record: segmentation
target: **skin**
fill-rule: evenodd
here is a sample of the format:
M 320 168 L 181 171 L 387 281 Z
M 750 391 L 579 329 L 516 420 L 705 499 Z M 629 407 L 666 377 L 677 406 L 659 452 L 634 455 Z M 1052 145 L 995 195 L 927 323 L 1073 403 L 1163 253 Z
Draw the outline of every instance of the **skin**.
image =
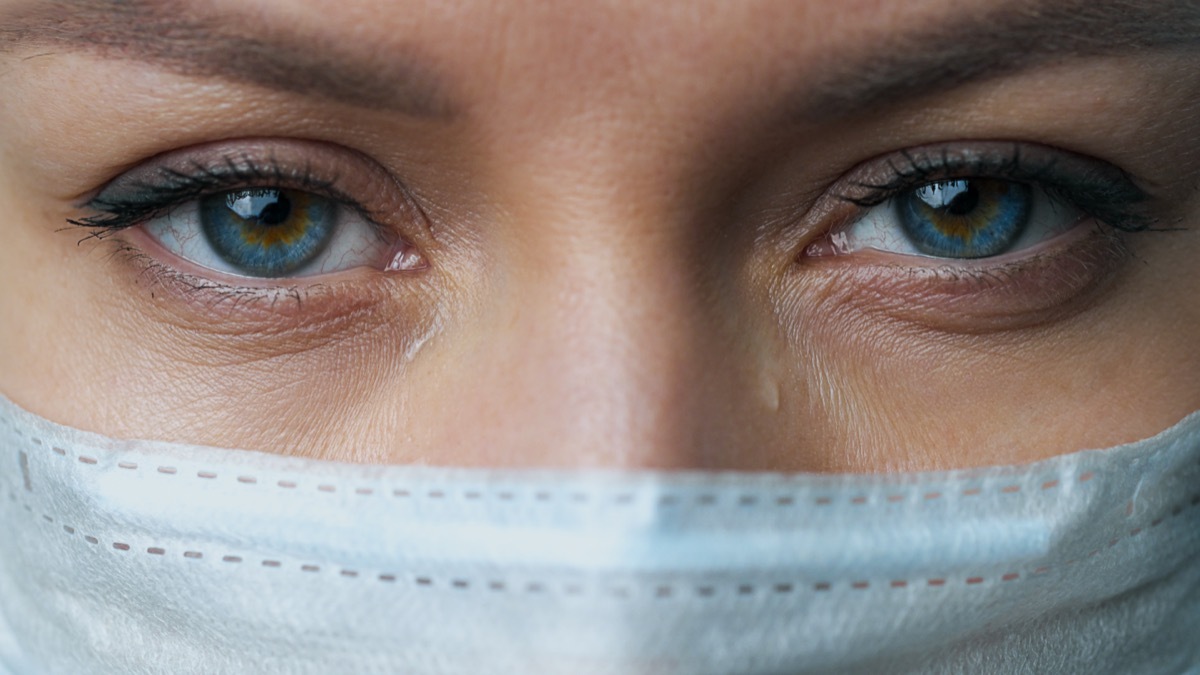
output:
M 806 86 L 887 36 L 908 35 L 933 22 L 994 10 L 1007 0 L 680 2 L 500 3 L 465 0 L 404 9 L 387 0 L 256 0 L 189 4 L 215 14 L 258 12 L 264 25 L 314 35 L 314 45 L 357 45 L 381 59 L 417 57 L 438 79 L 456 114 L 429 117 L 265 87 L 96 50 L 25 45 L 0 54 L 0 373 L 0 393 L 44 418 L 113 436 L 167 440 L 361 462 L 465 465 L 875 472 L 1012 464 L 1149 437 L 1200 407 L 1200 109 L 1200 72 L 1195 51 L 1159 48 L 1065 57 L 911 98 L 900 97 L 825 118 L 778 115 L 780 99 L 806 100 Z M 103 185 L 160 154 L 213 142 L 300 138 L 357 151 L 396 176 L 423 217 L 398 216 L 393 224 L 422 256 L 421 268 L 395 274 L 363 267 L 323 278 L 276 283 L 293 290 L 199 291 L 162 270 L 163 264 L 202 275 L 134 230 L 98 242 L 65 222 Z M 1117 167 L 1153 190 L 1146 208 L 1163 232 L 1116 233 L 1083 217 L 1078 229 L 997 263 L 934 261 L 873 250 L 813 259 L 803 253 L 851 215 L 839 193 L 854 172 L 910 147 L 996 142 L 1035 144 Z M 0 0 L 0 15 L 30 1 Z

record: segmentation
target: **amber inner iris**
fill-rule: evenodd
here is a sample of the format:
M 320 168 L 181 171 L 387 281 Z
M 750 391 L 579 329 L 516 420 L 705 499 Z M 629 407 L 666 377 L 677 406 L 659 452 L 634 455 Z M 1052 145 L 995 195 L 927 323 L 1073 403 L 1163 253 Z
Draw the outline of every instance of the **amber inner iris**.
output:
M 266 188 L 231 191 L 207 197 L 201 201 L 200 214 L 203 232 L 216 253 L 237 272 L 251 276 L 276 277 L 294 273 L 310 263 L 324 250 L 336 231 L 336 204 L 315 194 L 298 191 Z
M 973 258 L 997 255 L 1012 247 L 1028 224 L 1032 200 L 1031 189 L 1026 184 L 996 179 L 959 179 L 927 183 L 897 198 L 898 215 L 908 238 L 921 253 L 945 257 Z

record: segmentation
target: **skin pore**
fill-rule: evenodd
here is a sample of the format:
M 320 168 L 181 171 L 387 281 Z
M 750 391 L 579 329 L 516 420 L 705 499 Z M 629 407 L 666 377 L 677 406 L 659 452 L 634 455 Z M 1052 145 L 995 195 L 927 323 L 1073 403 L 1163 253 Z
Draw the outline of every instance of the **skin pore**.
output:
M 145 0 L 131 3 L 0 1 L 0 394 L 56 422 L 104 433 L 360 462 L 468 465 L 816 471 L 901 471 L 1008 464 L 1147 438 L 1200 407 L 1200 38 L 1200 5 L 1194 2 L 872 1 L 490 2 L 395 3 L 382 0 Z M 354 202 L 417 262 L 392 270 L 361 246 L 362 263 L 310 277 L 271 280 L 226 274 L 172 253 L 145 223 L 99 232 L 68 221 L 97 222 L 96 201 L 145 190 L 163 171 L 267 163 L 250 186 L 316 190 L 278 180 L 304 178 Z M 867 211 L 893 198 L 872 188 L 916 173 L 929 179 L 1012 177 L 1052 200 L 1047 236 L 989 259 L 949 259 L 838 245 Z

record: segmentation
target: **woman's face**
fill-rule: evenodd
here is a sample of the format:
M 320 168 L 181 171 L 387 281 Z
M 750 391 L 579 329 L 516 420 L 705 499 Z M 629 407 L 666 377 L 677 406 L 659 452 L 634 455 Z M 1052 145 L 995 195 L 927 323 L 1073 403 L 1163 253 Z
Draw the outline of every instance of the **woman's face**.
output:
M 1013 463 L 1148 437 L 1200 406 L 1200 81 L 1197 3 L 1039 0 L 564 2 L 328 0 L 0 0 L 0 393 L 52 420 L 116 436 L 181 441 L 360 462 L 815 471 L 886 471 Z

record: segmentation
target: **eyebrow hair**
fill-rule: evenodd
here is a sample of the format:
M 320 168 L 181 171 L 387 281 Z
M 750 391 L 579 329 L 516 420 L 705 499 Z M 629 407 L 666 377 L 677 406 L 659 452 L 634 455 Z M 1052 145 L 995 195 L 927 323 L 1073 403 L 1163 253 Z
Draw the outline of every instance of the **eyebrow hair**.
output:
M 334 42 L 336 36 L 296 33 L 294 28 L 275 28 L 269 18 L 250 16 L 240 22 L 235 16 L 200 13 L 193 3 L 168 0 L 33 0 L 22 9 L 0 17 L 0 53 L 12 52 L 17 46 L 92 51 L 102 56 L 146 61 L 185 75 L 210 76 L 253 83 L 272 89 L 373 109 L 396 111 L 418 118 L 451 118 L 456 112 L 435 72 L 414 53 L 397 53 L 396 49 L 368 51 L 345 48 Z
M 106 56 L 150 61 L 187 75 L 216 76 L 249 82 L 273 89 L 374 109 L 388 109 L 416 117 L 452 118 L 456 111 L 434 71 L 413 53 L 350 51 L 333 42 L 334 36 L 298 34 L 271 26 L 269 21 L 237 22 L 226 16 L 200 14 L 191 3 L 174 0 L 31 0 L 29 9 L 0 17 L 0 54 L 24 45 L 91 50 Z M 879 106 L 946 91 L 965 84 L 1001 76 L 1056 60 L 1154 49 L 1195 48 L 1200 44 L 1200 0 L 1013 0 L 988 11 L 954 16 L 915 32 L 897 31 L 858 55 L 831 54 L 820 64 L 821 78 L 808 78 L 788 100 L 790 115 L 804 122 L 824 121 Z
M 1190 50 L 1200 47 L 1200 0 L 1030 0 L 1001 3 L 990 11 L 953 17 L 915 32 L 896 32 L 858 58 L 832 54 L 833 62 L 822 64 L 825 73 L 819 80 L 806 82 L 791 100 L 792 117 L 804 122 L 822 121 L 905 100 L 945 92 L 961 86 L 1076 57 L 1116 55 L 1157 50 Z

